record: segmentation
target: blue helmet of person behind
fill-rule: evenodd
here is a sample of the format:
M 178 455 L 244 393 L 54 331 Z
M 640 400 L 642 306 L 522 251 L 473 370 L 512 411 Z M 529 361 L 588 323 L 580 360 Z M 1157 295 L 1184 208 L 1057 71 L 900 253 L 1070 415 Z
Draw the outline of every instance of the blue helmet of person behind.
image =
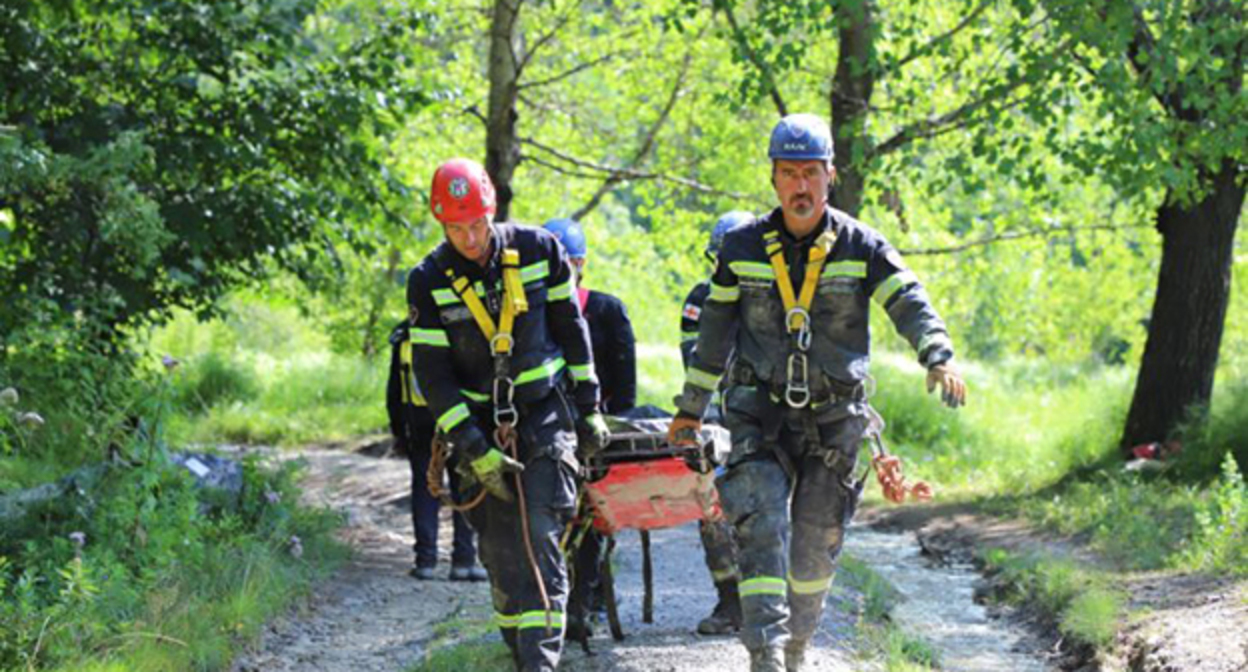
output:
M 580 224 L 570 218 L 558 218 L 547 221 L 542 227 L 553 234 L 562 244 L 570 257 L 574 259 L 583 259 L 587 257 L 587 244 L 584 232 Z
M 725 213 L 717 220 L 712 230 L 705 252 L 708 258 L 715 261 L 726 235 L 728 231 L 738 226 L 752 221 L 754 217 L 751 213 L 737 210 Z
M 818 160 L 831 161 L 834 155 L 832 135 L 828 125 L 822 118 L 812 114 L 793 114 L 785 117 L 774 127 L 770 139 L 768 154 L 772 160 Z

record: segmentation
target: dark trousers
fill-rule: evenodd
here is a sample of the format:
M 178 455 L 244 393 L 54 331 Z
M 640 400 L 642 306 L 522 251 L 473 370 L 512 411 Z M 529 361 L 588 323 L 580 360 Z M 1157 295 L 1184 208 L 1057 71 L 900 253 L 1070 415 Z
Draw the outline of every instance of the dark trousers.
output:
M 526 468 L 521 474 L 529 543 L 534 557 L 529 559 L 518 493 L 514 493 L 514 480 L 508 476 L 516 501 L 506 503 L 490 495 L 467 515 L 479 535 L 481 557 L 490 577 L 496 620 L 517 669 L 523 672 L 551 672 L 557 667 L 562 651 L 568 591 L 568 571 L 558 542 L 572 517 L 576 500 L 575 437 L 572 412 L 557 391 L 546 399 L 522 408 L 519 430 L 519 455 Z M 475 484 L 463 494 L 471 497 L 479 486 Z M 489 427 L 484 418 L 477 415 L 482 427 Z M 543 588 L 549 605 L 548 610 L 542 599 Z M 534 562 L 541 582 L 540 588 L 534 572 Z
M 727 471 L 718 484 L 728 520 L 733 523 L 739 544 L 740 592 L 744 624 L 741 635 L 744 645 L 752 651 L 794 643 L 800 648 L 810 640 L 818 623 L 842 545 L 844 530 L 853 514 L 859 493 L 853 478 L 853 467 L 865 427 L 865 405 L 843 404 L 815 411 L 809 409 L 795 410 L 774 406 L 764 393 L 750 388 L 733 388 L 725 398 L 725 421 L 732 434 L 733 448 Z
M 407 447 L 412 481 L 411 487 L 412 493 L 411 511 L 415 535 L 415 563 L 417 567 L 430 568 L 436 567 L 440 502 L 428 491 L 426 473 L 432 456 L 431 445 L 434 430 L 432 426 L 416 425 L 413 429 L 413 442 Z M 463 514 L 457 512 L 452 515 L 453 527 L 452 566 L 469 567 L 476 564 L 475 534 Z M 448 464 L 447 471 L 453 496 L 457 502 L 460 488 L 460 477 L 452 464 Z

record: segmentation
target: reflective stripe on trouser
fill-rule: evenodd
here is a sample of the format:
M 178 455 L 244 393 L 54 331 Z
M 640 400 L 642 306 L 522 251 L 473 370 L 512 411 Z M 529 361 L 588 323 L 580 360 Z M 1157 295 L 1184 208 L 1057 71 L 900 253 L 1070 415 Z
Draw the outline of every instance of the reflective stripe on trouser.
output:
M 749 650 L 785 645 L 790 639 L 808 641 L 820 619 L 827 590 L 815 588 L 820 581 L 829 584 L 840 552 L 844 526 L 852 512 L 851 497 L 855 496 L 841 481 L 847 475 L 828 468 L 818 456 L 800 458 L 800 434 L 784 429 L 780 442 L 794 458 L 795 482 L 791 483 L 779 461 L 766 450 L 731 465 L 719 486 L 728 519 L 734 523 L 739 547 L 738 562 L 743 579 L 740 583 L 744 625 L 740 637 Z M 745 590 L 751 579 L 784 577 L 785 591 Z M 736 442 L 738 431 L 731 416 L 728 420 Z
M 570 427 L 572 420 L 554 406 L 562 403 L 553 392 L 549 399 L 536 404 L 522 416 L 520 454 L 527 468 L 522 473 L 532 545 L 550 602 L 551 628 L 547 629 L 545 608 L 526 555 L 518 503 L 503 502 L 491 496 L 469 512 L 469 520 L 477 530 L 479 555 L 490 576 L 494 609 L 502 633 L 518 669 L 525 672 L 554 670 L 561 656 L 568 589 L 568 573 L 558 545 L 561 532 L 573 513 L 576 488 L 572 465 L 555 458 L 565 450 L 570 455 L 575 448 L 575 434 L 564 427 Z M 536 423 L 539 418 L 548 421 L 538 426 L 526 426 L 526 420 Z M 475 488 L 465 492 L 465 498 L 473 495 Z

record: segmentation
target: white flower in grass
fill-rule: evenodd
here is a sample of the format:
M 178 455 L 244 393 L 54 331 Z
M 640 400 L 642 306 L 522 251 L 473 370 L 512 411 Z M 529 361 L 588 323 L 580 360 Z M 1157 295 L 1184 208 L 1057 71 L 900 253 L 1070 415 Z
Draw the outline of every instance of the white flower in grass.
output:
M 15 405 L 19 402 L 20 397 L 16 389 L 12 387 L 9 387 L 0 392 L 0 406 L 10 406 Z
M 296 535 L 292 535 L 289 541 L 289 551 L 292 556 L 296 558 L 301 558 L 303 554 L 303 549 L 301 539 Z
M 37 412 L 26 412 L 18 414 L 17 419 L 18 423 L 31 427 L 39 427 L 45 425 L 45 420 Z
M 75 531 L 68 535 L 69 539 L 79 548 L 85 547 L 86 537 L 86 533 L 79 531 Z

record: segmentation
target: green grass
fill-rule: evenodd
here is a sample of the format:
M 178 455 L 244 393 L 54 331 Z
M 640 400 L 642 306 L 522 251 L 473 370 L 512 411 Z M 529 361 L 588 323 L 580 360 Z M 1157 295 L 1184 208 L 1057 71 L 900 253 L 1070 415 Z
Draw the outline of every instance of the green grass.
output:
M 833 585 L 833 592 L 843 595 L 847 592 L 856 593 L 859 621 L 857 625 L 858 657 L 883 665 L 888 672 L 920 672 L 939 668 L 940 662 L 936 650 L 920 636 L 907 632 L 892 621 L 890 614 L 893 608 L 902 597 L 899 591 L 865 563 L 847 555 L 842 555 L 837 579 Z M 843 601 L 830 601 L 829 604 L 839 604 Z
M 1068 560 L 1042 556 L 1022 556 L 995 548 L 984 555 L 989 571 L 997 573 L 1005 588 L 1002 599 L 1013 604 L 1026 604 L 1054 624 L 1063 635 L 1078 643 L 1100 649 L 1110 645 L 1121 624 L 1127 617 L 1124 594 L 1116 588 L 1108 575 Z
M 408 671 L 413 672 L 492 672 L 496 670 L 509 669 L 511 665 L 511 656 L 505 645 L 492 636 L 496 629 L 491 619 L 473 619 L 455 615 L 434 625 L 432 641 L 428 645 L 425 659 Z
M 179 314 L 170 324 L 154 333 L 148 344 L 149 351 L 177 356 L 183 364 L 172 373 L 178 413 L 170 422 L 170 438 L 176 443 L 233 443 L 290 445 L 323 440 L 339 440 L 386 428 L 385 393 L 389 351 L 371 360 L 332 351 L 327 337 L 319 333 L 312 322 L 290 308 L 279 305 L 235 302 L 230 317 L 199 324 L 189 313 Z

